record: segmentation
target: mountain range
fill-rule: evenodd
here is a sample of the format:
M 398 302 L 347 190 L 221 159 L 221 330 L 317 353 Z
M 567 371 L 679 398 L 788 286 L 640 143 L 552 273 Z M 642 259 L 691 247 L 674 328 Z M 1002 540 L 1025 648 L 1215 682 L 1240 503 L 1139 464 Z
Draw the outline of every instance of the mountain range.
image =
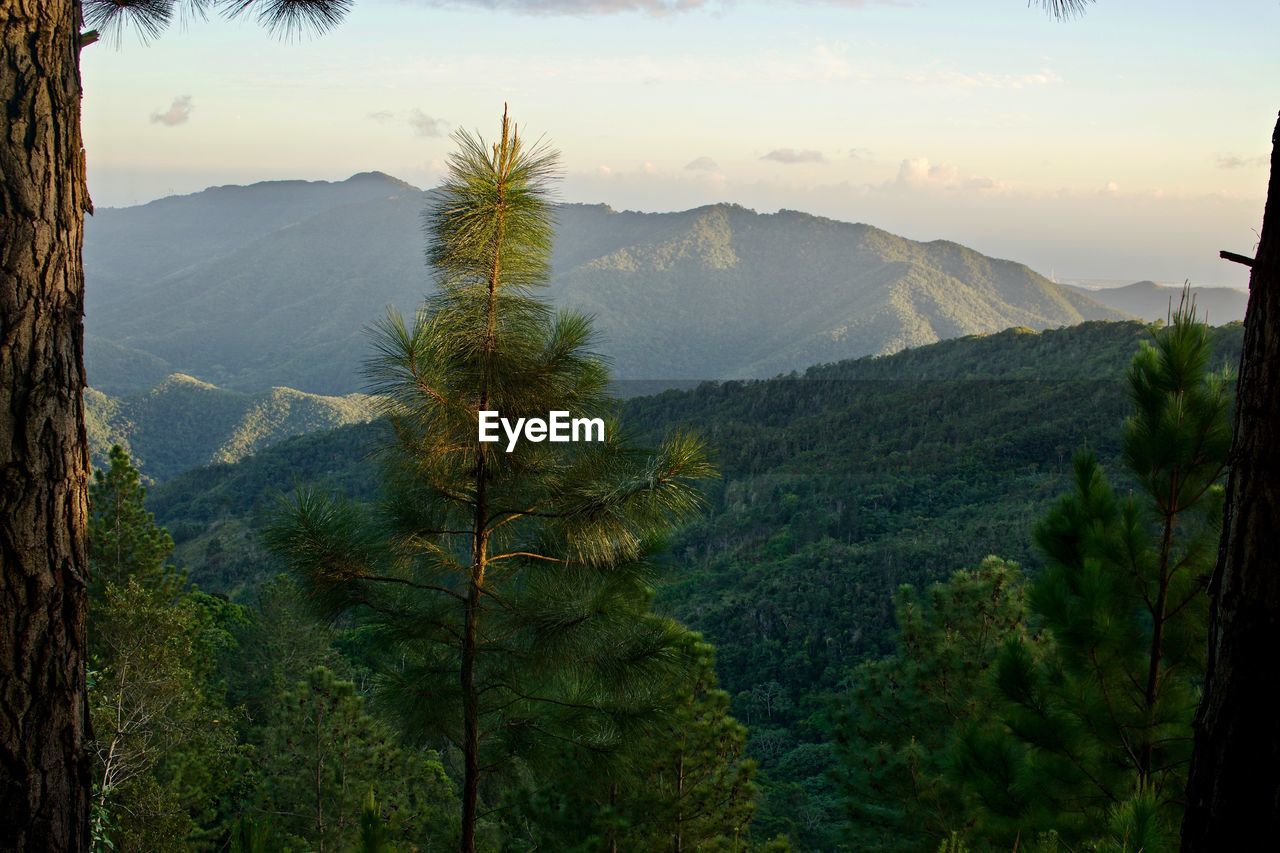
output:
M 558 228 L 548 295 L 555 305 L 594 315 L 600 353 L 611 359 L 618 379 L 669 380 L 766 377 L 846 358 L 891 352 L 949 338 L 1018 326 L 1041 329 L 1129 315 L 1103 304 L 1096 293 L 1060 286 L 1018 262 L 990 258 L 951 241 L 911 241 L 869 225 L 841 222 L 794 211 L 763 214 L 727 203 L 671 213 L 620 212 L 603 205 L 562 204 L 557 207 Z M 433 286 L 425 264 L 421 216 L 432 194 L 376 171 L 338 182 L 287 181 L 220 187 L 128 208 L 99 210 L 85 228 L 87 356 L 90 386 L 111 394 L 137 393 L 175 372 L 247 393 L 285 386 L 323 394 L 347 394 L 362 388 L 361 364 L 369 351 L 365 329 L 389 306 L 412 312 Z
M 1153 321 L 1166 320 L 1179 303 L 1181 288 L 1160 285 L 1152 281 L 1142 281 L 1120 287 L 1092 290 L 1069 285 L 1062 287 L 1101 302 L 1111 308 L 1137 318 Z M 1199 315 L 1213 325 L 1220 325 L 1243 320 L 1248 300 L 1247 291 L 1221 287 L 1191 288 Z

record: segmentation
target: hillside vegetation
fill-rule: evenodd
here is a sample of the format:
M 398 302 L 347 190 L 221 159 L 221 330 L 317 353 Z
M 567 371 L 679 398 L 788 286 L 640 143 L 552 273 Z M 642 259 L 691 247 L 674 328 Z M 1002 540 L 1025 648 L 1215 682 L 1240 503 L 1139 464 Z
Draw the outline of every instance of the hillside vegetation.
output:
M 1129 408 L 1123 377 L 1132 355 L 1151 332 L 1141 323 L 1093 323 L 1038 333 L 1026 328 L 953 340 L 892 355 L 819 365 L 796 377 L 712 384 L 626 401 L 622 421 L 645 442 L 683 426 L 697 432 L 711 445 L 723 477 L 710 488 L 708 512 L 674 538 L 658 605 L 714 642 L 720 683 L 734 695 L 734 714 L 751 727 L 753 753 L 762 765 L 766 797 L 757 824 L 764 836 L 785 831 L 807 846 L 826 850 L 837 844 L 842 815 L 827 773 L 832 760 L 825 701 L 858 662 L 890 650 L 895 590 L 904 583 L 919 587 L 993 554 L 1019 562 L 1034 575 L 1039 564 L 1030 529 L 1069 485 L 1073 454 L 1088 446 L 1124 487 L 1118 462 L 1120 425 Z M 376 462 L 371 457 L 384 427 L 376 422 L 288 440 L 240 462 L 188 472 L 155 489 L 150 505 L 176 538 L 181 559 L 203 587 L 240 595 L 276 570 L 258 543 L 257 532 L 295 482 L 313 482 L 364 499 L 376 498 Z M 1235 367 L 1240 352 L 1241 326 L 1214 329 L 1215 363 Z M 801 811 L 812 818 L 810 830 L 796 824 Z
M 90 388 L 85 391 L 86 417 L 91 456 L 95 467 L 102 467 L 111 446 L 117 443 L 129 451 L 145 475 L 156 480 L 167 479 L 199 465 L 235 462 L 286 438 L 370 420 L 374 412 L 369 397 L 357 394 L 340 397 L 313 395 L 287 388 L 276 388 L 252 394 L 220 388 L 183 374 L 173 374 L 148 391 L 116 398 Z

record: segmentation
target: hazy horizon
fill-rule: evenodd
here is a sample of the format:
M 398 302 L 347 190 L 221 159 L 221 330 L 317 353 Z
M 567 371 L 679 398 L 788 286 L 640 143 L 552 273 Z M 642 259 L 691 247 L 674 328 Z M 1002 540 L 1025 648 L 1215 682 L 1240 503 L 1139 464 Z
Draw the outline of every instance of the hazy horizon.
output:
M 875 225 L 916 240 L 948 239 L 1067 278 L 1141 279 L 1243 287 L 1248 270 L 1217 259 L 1219 249 L 1251 253 L 1261 216 L 1268 149 L 1280 60 L 1267 39 L 1280 25 L 1280 3 L 1104 2 L 1063 23 L 1021 0 L 973 0 L 965 4 L 663 0 L 358 0 L 346 22 L 322 37 L 281 44 L 248 20 L 208 19 L 174 27 L 150 44 L 95 45 L 83 51 L 84 121 L 91 192 L 99 206 L 121 206 L 213 185 L 285 178 L 337 180 L 372 167 L 422 186 L 435 184 L 459 127 L 492 133 L 505 100 L 528 133 L 547 136 L 564 154 L 563 199 L 640 210 L 674 210 L 727 201 L 759 210 L 786 208 Z

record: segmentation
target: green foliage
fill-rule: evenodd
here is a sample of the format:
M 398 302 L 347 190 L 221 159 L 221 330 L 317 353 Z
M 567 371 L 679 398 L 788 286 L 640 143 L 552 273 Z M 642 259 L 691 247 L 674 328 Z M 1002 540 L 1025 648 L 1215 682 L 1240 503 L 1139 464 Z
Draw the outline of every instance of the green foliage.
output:
M 380 808 L 372 788 L 367 795 L 362 808 L 360 819 L 360 847 L 361 853 L 388 853 L 393 849 L 388 840 L 388 833 L 382 819 Z
M 94 391 L 86 393 L 86 419 L 88 423 L 91 458 L 95 465 L 109 464 L 109 448 L 115 443 L 127 449 L 149 477 L 162 481 L 199 465 L 235 462 L 289 437 L 371 420 L 375 405 L 362 393 L 339 397 L 321 396 L 279 387 L 250 394 L 218 387 L 183 374 L 173 374 L 142 393 L 116 398 Z
M 167 561 L 173 550 L 173 542 L 167 531 L 157 526 L 144 504 L 146 492 L 127 452 L 118 444 L 109 449 L 109 468 L 96 470 L 89 490 L 90 512 L 88 533 L 92 597 L 100 597 L 108 584 L 124 585 L 132 578 L 145 586 L 173 589 L 180 581 Z
M 299 850 L 340 849 L 372 835 L 425 847 L 447 843 L 455 834 L 453 788 L 436 753 L 400 747 L 388 729 L 368 714 L 352 683 L 337 679 L 331 671 L 318 666 L 302 681 L 276 696 L 271 714 L 259 733 L 261 744 L 255 775 L 256 812 L 269 817 L 277 845 Z M 373 790 L 381 791 L 381 801 L 373 800 Z
M 713 442 L 722 479 L 706 487 L 707 512 L 674 536 L 670 550 L 676 567 L 659 586 L 658 607 L 701 631 L 716 646 L 719 683 L 734 696 L 733 714 L 751 727 L 751 754 L 762 764 L 756 779 L 765 794 L 753 826 L 765 837 L 785 832 L 799 845 L 824 850 L 839 845 L 845 812 L 826 770 L 833 764 L 824 699 L 862 659 L 892 651 L 894 593 L 904 583 L 920 588 L 994 552 L 1021 563 L 1033 577 L 1044 561 L 1032 542 L 1032 529 L 1073 481 L 1072 451 L 1086 445 L 1129 489 L 1135 482 L 1121 467 L 1121 424 L 1129 409 L 1123 372 L 1150 331 L 1138 323 L 1094 323 L 1043 333 L 1015 330 L 812 369 L 802 378 L 718 384 L 626 401 L 620 416 L 641 440 L 654 441 L 674 429 L 697 427 Z M 364 502 L 377 499 L 379 469 L 366 460 L 387 427 L 378 423 L 289 440 L 236 464 L 199 470 L 157 487 L 149 499 L 159 518 L 174 530 L 183 562 L 202 583 L 249 599 L 249 589 L 282 568 L 256 545 L 256 534 L 280 491 L 310 480 Z M 1239 325 L 1211 330 L 1211 366 L 1239 361 Z
M 230 846 L 231 853 L 273 853 L 270 825 L 266 820 L 255 820 L 247 816 L 242 816 L 236 823 L 231 835 Z
M 167 531 L 157 526 L 143 504 L 145 490 L 127 454 L 117 445 L 110 452 L 110 468 L 96 473 L 90 491 L 89 553 L 92 572 L 89 713 L 93 729 L 93 833 L 97 848 L 150 849 L 196 844 L 214 819 L 227 772 L 237 754 L 235 714 L 226 707 L 216 665 L 219 652 L 231 642 L 220 613 L 221 605 L 197 592 L 181 590 L 182 578 L 168 562 L 173 546 Z
M 958 850 L 971 821 L 964 789 L 950 775 L 950 754 L 965 727 L 986 720 L 998 695 L 990 675 L 1003 644 L 1024 635 L 1028 609 L 1022 575 L 1016 565 L 991 557 L 972 570 L 961 570 L 919 595 L 909 586 L 900 590 L 894 606 L 898 630 L 893 654 L 864 662 L 851 672 L 835 730 L 839 759 L 838 774 L 851 828 L 848 840 L 855 849 L 908 851 L 929 849 Z
M 1067 843 L 1103 838 L 1129 849 L 1163 849 L 1178 825 L 1191 743 L 1191 724 L 1203 675 L 1208 607 L 1205 590 L 1214 563 L 1222 513 L 1220 480 L 1230 443 L 1230 388 L 1226 375 L 1211 373 L 1211 336 L 1186 305 L 1133 360 L 1128 377 L 1133 413 L 1123 424 L 1122 456 L 1137 489 L 1118 499 L 1091 454 L 1076 459 L 1073 492 L 1062 499 L 1036 529 L 1035 538 L 1047 561 L 1030 594 L 1035 623 L 1044 638 L 1013 640 L 1002 653 L 997 682 L 1005 701 L 995 721 L 974 724 L 959 758 L 959 776 L 971 784 L 981 805 L 980 824 L 988 839 L 1009 843 L 1020 834 L 1053 830 Z
M 225 706 L 212 664 L 223 636 L 205 608 L 192 596 L 173 597 L 162 589 L 148 588 L 132 577 L 120 585 L 108 583 L 94 605 L 90 665 L 93 672 L 89 701 L 94 737 L 90 747 L 94 757 L 93 786 L 99 835 L 121 849 L 175 849 L 196 844 L 213 820 L 230 769 L 237 755 L 236 714 Z
M 743 850 L 755 806 L 754 763 L 745 756 L 746 730 L 729 715 L 729 696 L 716 687 L 713 649 L 689 632 L 680 642 L 686 662 L 681 668 L 675 706 L 648 737 L 630 742 L 607 762 L 582 761 L 582 756 L 566 750 L 554 770 L 555 785 L 531 785 L 517 794 L 522 818 L 508 829 L 537 849 L 592 850 L 613 846 L 625 850 Z
M 355 677 L 355 666 L 334 647 L 339 636 L 333 627 L 317 620 L 307 607 L 292 579 L 281 575 L 258 588 L 243 622 L 237 626 L 234 662 L 228 662 L 228 693 L 231 701 L 244 707 L 252 720 L 268 719 L 277 704 L 279 695 L 306 679 L 314 669 L 323 668 L 348 681 Z
M 501 139 L 490 148 L 464 132 L 428 221 L 434 237 L 429 253 L 439 288 L 410 325 L 393 311 L 378 332 L 369 372 L 394 430 L 383 455 L 384 498 L 371 509 L 301 488 L 268 538 L 322 614 L 357 620 L 378 675 L 378 696 L 417 743 L 448 743 L 462 752 L 462 847 L 472 849 L 482 775 L 490 799 L 497 798 L 502 771 L 527 772 L 547 783 L 539 769 L 569 749 L 586 757 L 616 751 L 651 729 L 673 701 L 668 686 L 678 655 L 679 627 L 649 611 L 660 539 L 700 506 L 692 481 L 711 475 L 698 441 L 678 435 L 651 453 L 625 443 L 613 422 L 601 443 L 520 443 L 513 452 L 477 439 L 477 413 L 492 410 L 511 420 L 567 410 L 575 417 L 610 417 L 615 410 L 604 365 L 589 352 L 590 324 L 578 314 L 554 314 L 533 292 L 546 281 L 552 233 L 547 181 L 555 169 L 555 156 L 541 147 L 526 148 L 504 115 Z

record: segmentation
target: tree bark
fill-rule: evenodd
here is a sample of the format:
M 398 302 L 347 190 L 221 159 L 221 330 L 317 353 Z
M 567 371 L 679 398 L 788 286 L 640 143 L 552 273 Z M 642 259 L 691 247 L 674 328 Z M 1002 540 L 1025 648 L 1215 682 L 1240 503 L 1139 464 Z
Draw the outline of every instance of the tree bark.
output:
M 1234 440 L 1219 561 L 1210 588 L 1213 603 L 1205 690 L 1197 716 L 1182 835 L 1183 853 L 1216 853 L 1274 845 L 1280 837 L 1280 719 L 1274 700 L 1280 685 L 1280 502 L 1280 120 L 1272 137 L 1271 173 L 1260 241 L 1252 271 L 1237 392 Z
M 88 463 L 83 414 L 83 272 L 81 262 L 83 215 L 89 208 L 80 131 L 79 0 L 0 0 L 0 93 L 5 111 L 0 133 L 0 850 L 79 851 L 89 849 L 89 760 L 86 748 L 86 494 Z

